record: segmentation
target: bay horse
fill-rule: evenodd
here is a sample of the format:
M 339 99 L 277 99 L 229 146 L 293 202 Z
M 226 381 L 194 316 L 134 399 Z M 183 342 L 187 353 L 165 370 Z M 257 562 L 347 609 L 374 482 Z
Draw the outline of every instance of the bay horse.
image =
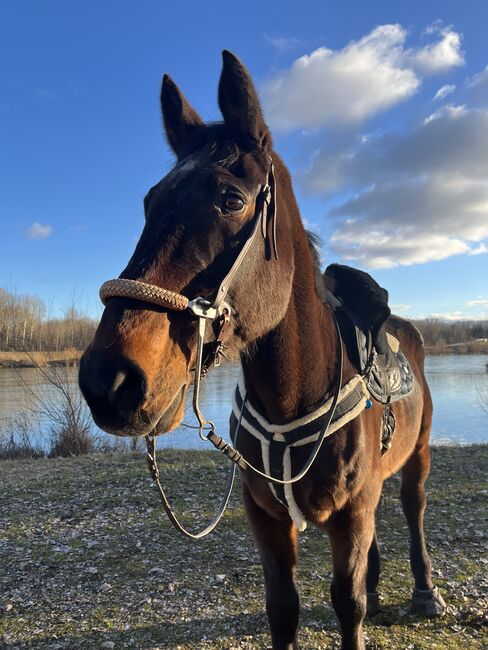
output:
M 333 394 L 341 355 L 333 309 L 325 299 L 316 254 L 302 223 L 288 171 L 275 151 L 250 74 L 234 55 L 225 50 L 217 99 L 224 121 L 205 125 L 169 76 L 164 76 L 161 94 L 162 112 L 167 138 L 177 158 L 176 166 L 146 194 L 144 201 L 146 223 L 131 259 L 120 277 L 130 281 L 139 281 L 178 297 L 212 296 L 257 228 L 255 215 L 262 209 L 262 189 L 268 187 L 271 172 L 274 184 L 273 221 L 263 220 L 263 236 L 255 237 L 226 292 L 232 309 L 223 340 L 229 354 L 240 358 L 247 397 L 260 418 L 281 429 L 315 411 Z M 326 437 L 308 473 L 293 485 L 293 499 L 305 519 L 329 534 L 333 560 L 332 603 L 340 623 L 343 649 L 359 650 L 365 647 L 362 626 L 367 610 L 377 610 L 380 561 L 375 531 L 375 513 L 385 479 L 402 469 L 401 500 L 410 531 L 410 561 L 415 583 L 412 603 L 421 614 L 440 615 L 445 606 L 431 579 L 431 565 L 425 542 L 423 521 L 426 502 L 424 484 L 429 471 L 429 437 L 433 406 L 423 370 L 424 353 L 421 335 L 409 321 L 391 316 L 385 326 L 398 339 L 416 380 L 410 394 L 390 407 L 397 423 L 390 450 L 382 456 L 380 440 L 384 407 L 377 401 Z M 191 314 L 137 299 L 110 295 L 95 336 L 80 361 L 79 383 L 98 426 L 115 435 L 138 436 L 171 431 L 182 421 L 185 395 L 191 382 L 197 351 L 197 323 Z M 266 606 L 274 650 L 298 648 L 299 599 L 294 577 L 297 554 L 298 526 L 289 509 L 272 493 L 270 482 L 254 471 L 242 471 L 245 510 L 262 559 L 266 589 Z M 237 446 L 245 460 L 264 471 L 259 441 L 241 430 Z M 347 353 L 342 361 L 342 386 L 358 374 L 357 366 Z M 291 461 L 295 474 L 304 467 L 309 451 L 298 446 Z M 215 339 L 214 327 L 205 333 L 207 346 Z M 235 434 L 236 417 L 230 419 Z

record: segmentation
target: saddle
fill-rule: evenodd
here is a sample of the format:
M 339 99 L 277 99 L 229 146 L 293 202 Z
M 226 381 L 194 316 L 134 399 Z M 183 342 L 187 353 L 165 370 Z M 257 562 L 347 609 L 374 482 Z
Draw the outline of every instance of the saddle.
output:
M 349 357 L 365 380 L 371 396 L 385 406 L 383 419 L 382 446 L 383 453 L 389 449 L 395 426 L 394 416 L 390 407 L 391 403 L 403 399 L 413 390 L 414 377 L 409 364 L 399 345 L 399 341 L 385 330 L 385 323 L 391 314 L 388 304 L 388 292 L 379 285 L 369 274 L 345 265 L 333 264 L 326 268 L 323 278 L 326 291 L 326 300 L 333 308 L 340 326 Z

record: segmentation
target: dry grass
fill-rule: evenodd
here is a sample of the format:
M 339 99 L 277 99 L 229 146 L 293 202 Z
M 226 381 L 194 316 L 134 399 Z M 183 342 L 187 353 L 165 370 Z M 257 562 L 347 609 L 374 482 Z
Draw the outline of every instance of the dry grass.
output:
M 7 368 L 17 368 L 40 367 L 44 367 L 56 365 L 77 365 L 82 352 L 74 349 L 68 349 L 62 351 L 42 352 L 30 351 L 0 351 L 0 367 Z
M 478 341 L 473 342 L 468 342 L 456 345 L 425 345 L 426 354 L 434 356 L 445 355 L 454 355 L 477 354 L 488 354 L 488 342 Z

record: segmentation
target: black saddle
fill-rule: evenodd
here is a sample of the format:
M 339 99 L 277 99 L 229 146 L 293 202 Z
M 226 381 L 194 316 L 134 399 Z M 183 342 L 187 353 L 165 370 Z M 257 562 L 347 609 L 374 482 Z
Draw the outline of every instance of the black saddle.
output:
M 386 333 L 384 325 L 391 313 L 388 303 L 388 292 L 380 286 L 369 274 L 345 265 L 334 264 L 327 267 L 323 276 L 327 302 L 334 308 L 348 352 L 349 357 L 366 380 L 370 393 L 377 401 L 386 404 L 402 399 L 413 390 L 414 377 L 406 357 L 399 348 L 398 340 Z

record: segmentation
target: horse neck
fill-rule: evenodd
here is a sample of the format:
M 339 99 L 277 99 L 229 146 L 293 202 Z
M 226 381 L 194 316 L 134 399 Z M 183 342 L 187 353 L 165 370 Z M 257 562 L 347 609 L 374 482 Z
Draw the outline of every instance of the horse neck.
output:
M 337 335 L 331 309 L 321 301 L 315 288 L 315 275 L 314 262 L 309 243 L 297 210 L 294 238 L 294 253 L 300 264 L 296 263 L 290 300 L 284 319 L 270 332 L 254 344 L 251 354 L 242 356 L 242 364 L 249 397 L 251 401 L 269 421 L 279 424 L 288 422 L 318 407 L 323 401 L 325 395 L 331 392 L 337 369 Z

